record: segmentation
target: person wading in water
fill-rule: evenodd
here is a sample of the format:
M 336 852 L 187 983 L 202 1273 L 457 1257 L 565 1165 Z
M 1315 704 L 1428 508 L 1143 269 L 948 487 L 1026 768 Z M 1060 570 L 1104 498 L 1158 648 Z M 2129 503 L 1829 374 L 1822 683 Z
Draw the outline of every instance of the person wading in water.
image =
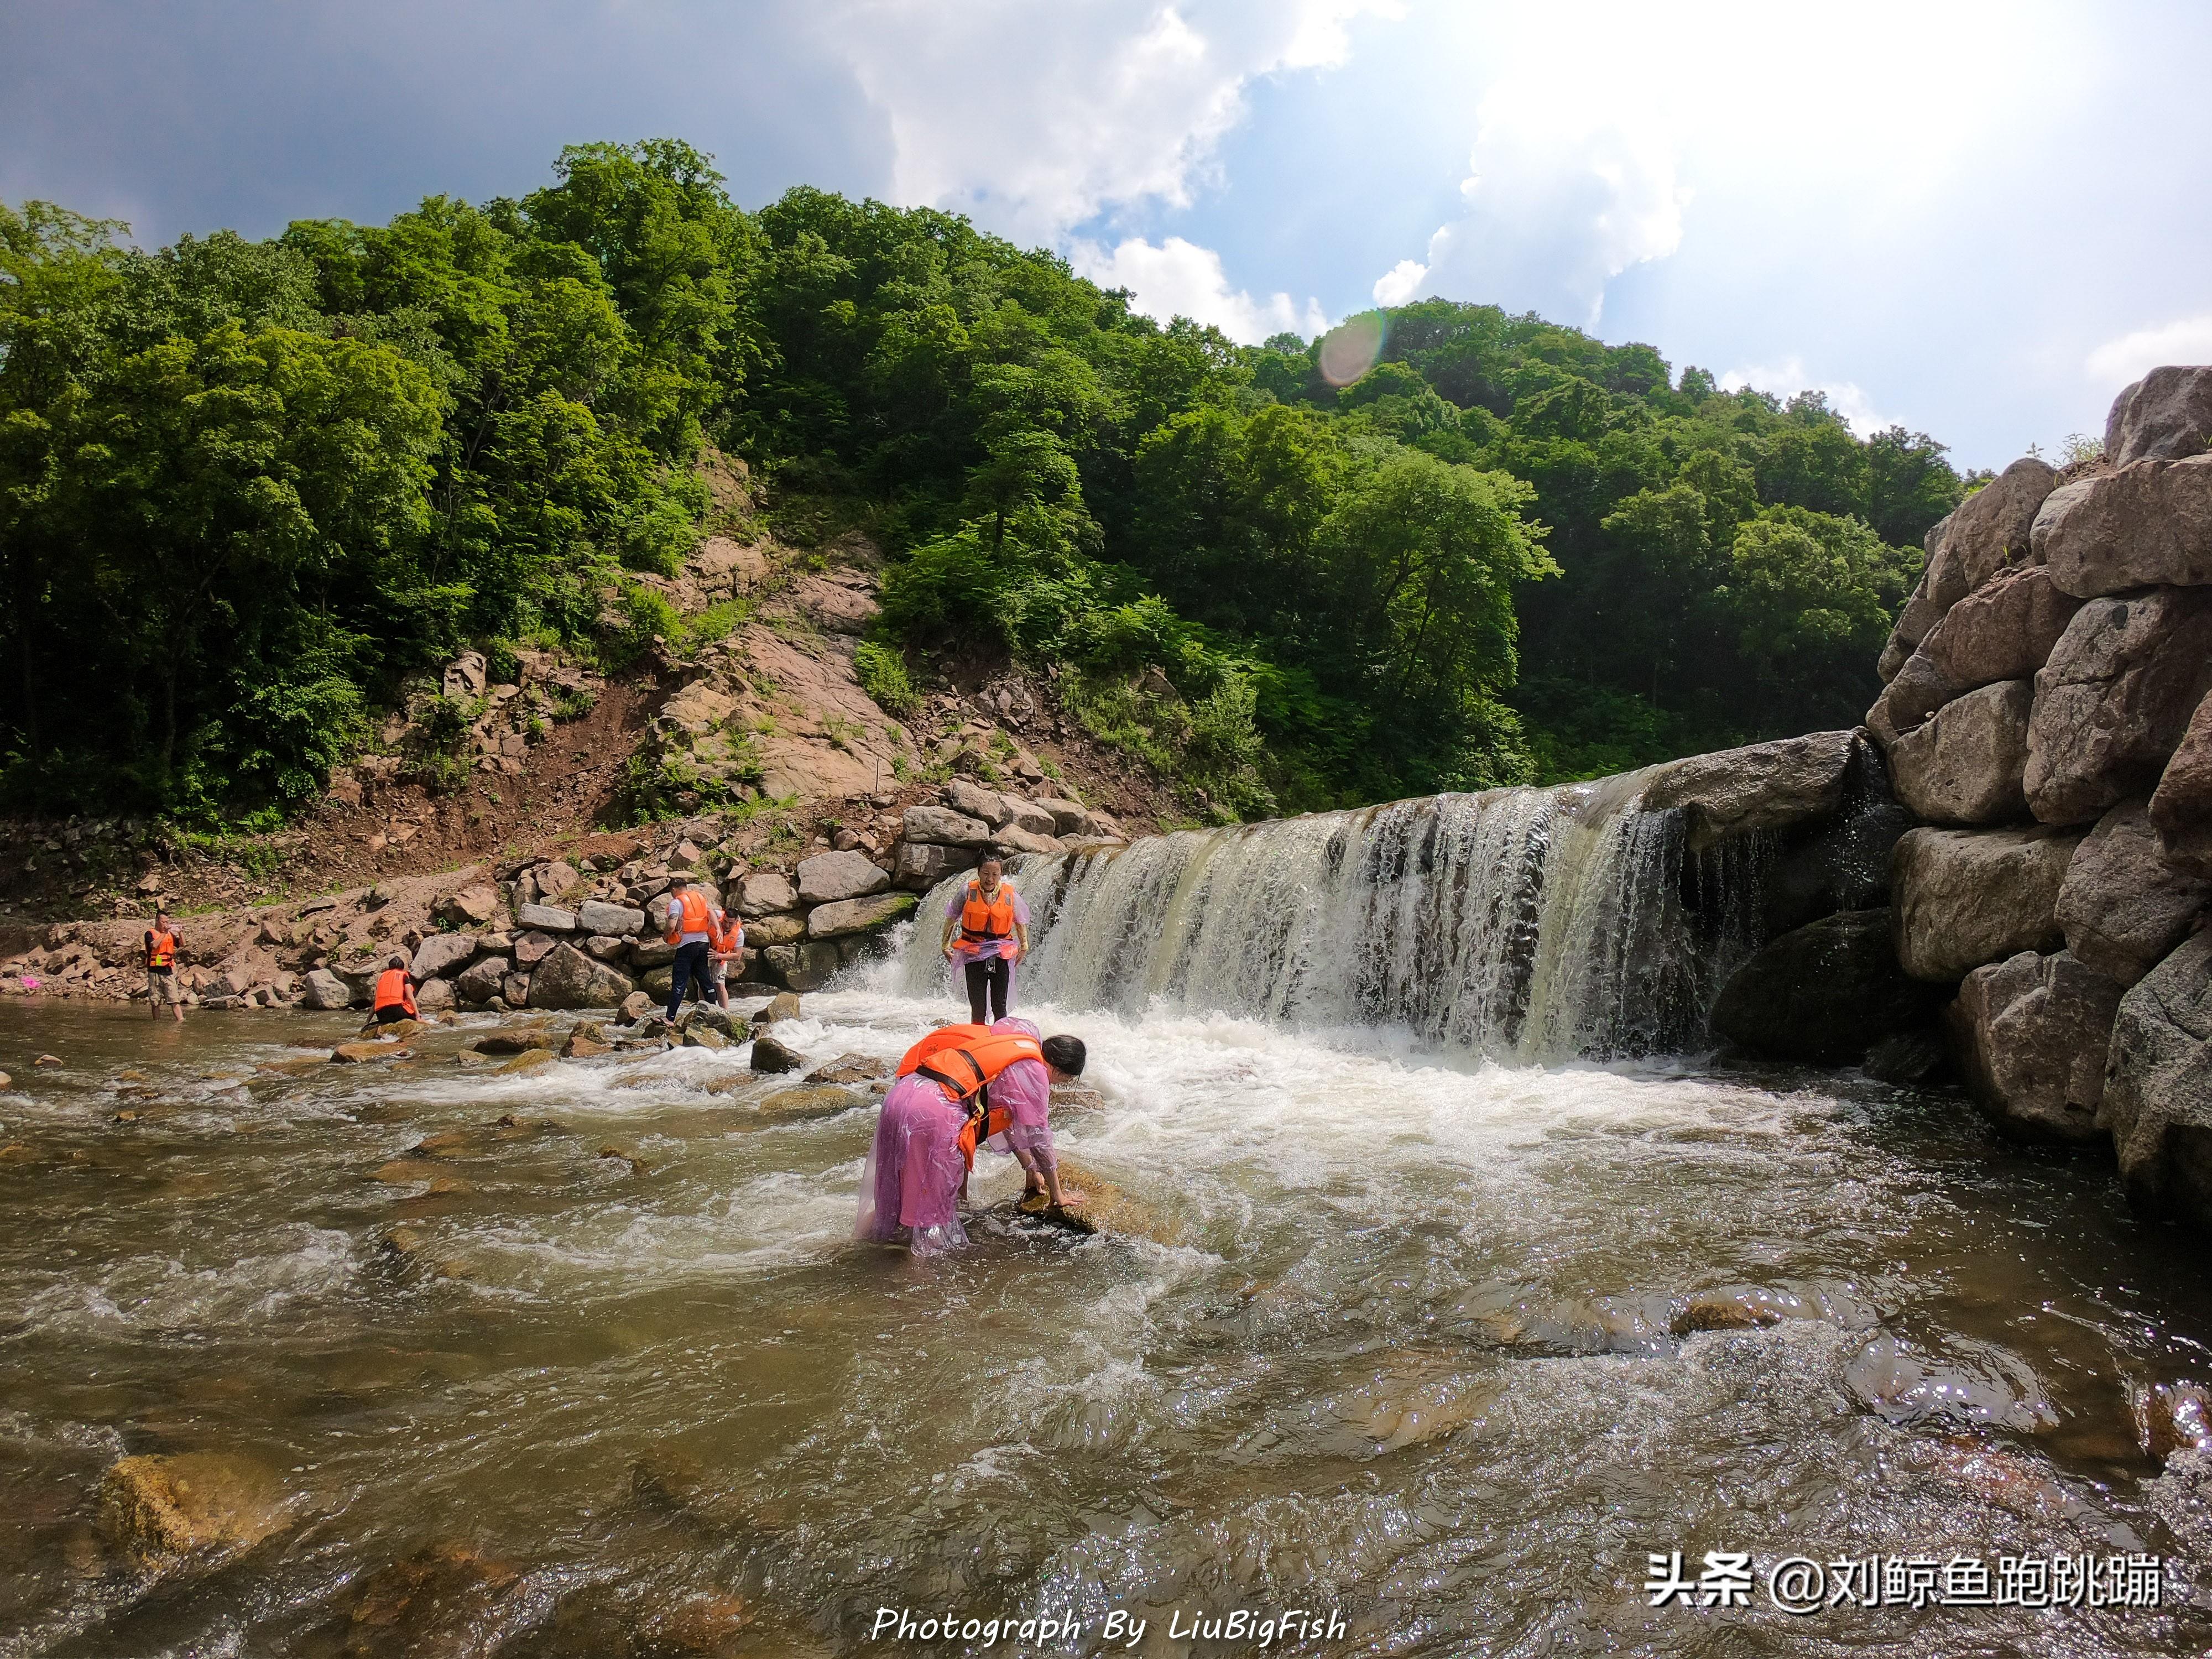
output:
M 169 1008 L 178 1024 L 183 1021 L 182 995 L 175 971 L 180 941 L 166 911 L 157 911 L 153 927 L 144 934 L 149 1015 L 157 1019 L 164 1006 Z
M 417 1018 L 418 1012 L 415 994 L 416 982 L 410 972 L 405 957 L 395 955 L 389 959 L 386 969 L 380 975 L 374 988 L 373 1018 L 376 1024 L 387 1024 Z
M 948 960 L 963 963 L 972 1023 L 978 1025 L 1007 1017 L 1012 1004 L 1013 964 L 1027 955 L 1030 913 L 1011 882 L 1004 879 L 1002 861 L 994 854 L 981 860 L 975 874 L 957 889 L 947 908 L 940 947 Z

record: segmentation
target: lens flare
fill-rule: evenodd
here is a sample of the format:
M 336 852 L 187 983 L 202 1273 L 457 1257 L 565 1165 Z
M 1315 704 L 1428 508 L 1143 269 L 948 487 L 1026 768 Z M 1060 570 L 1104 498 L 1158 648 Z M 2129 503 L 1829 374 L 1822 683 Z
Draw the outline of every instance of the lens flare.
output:
M 1352 316 L 1324 337 L 1320 348 L 1318 365 L 1324 378 L 1332 385 L 1340 387 L 1354 382 L 1369 372 L 1381 355 L 1387 335 L 1387 319 L 1382 312 L 1369 312 Z

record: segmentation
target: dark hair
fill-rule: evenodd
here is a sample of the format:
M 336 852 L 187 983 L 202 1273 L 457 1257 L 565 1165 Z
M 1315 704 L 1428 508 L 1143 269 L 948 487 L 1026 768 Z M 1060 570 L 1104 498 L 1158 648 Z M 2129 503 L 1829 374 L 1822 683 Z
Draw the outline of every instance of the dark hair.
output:
M 388 960 L 387 967 L 391 969 L 404 969 L 407 965 L 406 959 L 401 956 L 395 955 Z
M 978 861 L 978 869 L 984 863 L 1000 863 L 1003 867 L 1004 857 L 995 848 L 986 847 L 982 851 Z
M 1043 1039 L 1041 1047 L 1044 1060 L 1049 1066 L 1072 1077 L 1081 1075 L 1086 1064 L 1087 1052 L 1083 1039 L 1071 1035 L 1057 1035 Z

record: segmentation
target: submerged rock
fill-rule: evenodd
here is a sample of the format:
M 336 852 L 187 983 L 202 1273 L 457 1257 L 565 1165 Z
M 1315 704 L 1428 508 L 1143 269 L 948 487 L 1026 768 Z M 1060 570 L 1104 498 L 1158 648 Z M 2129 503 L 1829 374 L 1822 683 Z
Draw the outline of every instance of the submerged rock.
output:
M 1856 1061 L 1883 1038 L 1926 1023 L 1941 1000 L 1941 990 L 1907 976 L 1898 964 L 1888 909 L 1841 912 L 1789 933 L 1763 948 L 1732 975 L 1715 1000 L 1709 1019 L 1715 1032 L 1754 1053 L 1814 1064 L 1838 1065 Z
M 123 1458 L 106 1471 L 100 1491 L 100 1526 L 111 1542 L 142 1563 L 151 1564 L 203 1549 L 236 1549 L 251 1546 L 276 1530 L 282 1520 L 281 1498 L 272 1474 L 257 1464 L 214 1453 L 191 1453 L 172 1456 L 139 1455 Z
M 752 1038 L 750 1069 L 757 1073 L 784 1073 L 800 1070 L 806 1065 L 804 1055 L 771 1036 L 761 1035 Z
M 1122 1238 L 1142 1237 L 1169 1245 L 1179 1242 L 1181 1230 L 1137 1198 L 1064 1158 L 1059 1160 L 1058 1175 L 1067 1203 L 1058 1208 L 1050 1206 L 1042 1194 L 1024 1194 L 1018 1205 L 1022 1213 L 1039 1217 L 1080 1233 Z
M 887 1077 L 891 1068 L 889 1060 L 855 1053 L 848 1053 L 838 1056 L 808 1073 L 805 1080 L 811 1084 L 838 1085 L 866 1082 Z
M 2181 1450 L 2202 1451 L 2212 1447 L 2212 1395 L 2201 1384 L 2187 1382 L 2159 1384 L 2142 1391 L 2134 1400 L 2140 1443 L 2148 1455 L 2162 1462 Z
M 448 1541 L 434 1544 L 370 1576 L 362 1583 L 349 1618 L 344 1651 L 349 1659 L 416 1659 L 447 1656 L 455 1659 L 492 1650 L 495 1622 L 505 1600 L 521 1576 L 510 1563 L 484 1556 L 466 1544 Z
M 763 1115 L 787 1120 L 799 1120 L 837 1115 L 865 1103 L 861 1097 L 847 1090 L 832 1085 L 816 1085 L 779 1091 L 766 1097 L 758 1104 Z

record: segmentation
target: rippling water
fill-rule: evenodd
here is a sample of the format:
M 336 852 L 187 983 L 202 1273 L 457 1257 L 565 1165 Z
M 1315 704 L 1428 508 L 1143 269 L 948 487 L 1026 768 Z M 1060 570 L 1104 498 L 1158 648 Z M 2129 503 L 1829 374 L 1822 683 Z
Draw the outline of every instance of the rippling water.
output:
M 964 1255 L 923 1264 L 847 1238 L 873 1110 L 763 1127 L 750 1091 L 707 1094 L 744 1052 L 618 1055 L 508 1077 L 452 1062 L 474 1021 L 419 1043 L 414 1065 L 259 1071 L 345 1034 L 340 1019 L 204 1015 L 179 1030 L 116 1012 L 0 1007 L 1 1140 L 28 1148 L 0 1166 L 0 1653 L 55 1655 L 916 1651 L 866 1640 L 876 1607 L 1075 1613 L 1093 1632 L 1112 1607 L 1149 1613 L 1146 1652 L 1169 1653 L 1168 1610 L 1295 1605 L 1340 1609 L 1351 1635 L 1304 1650 L 1362 1653 L 2200 1653 L 2212 1636 L 2179 1568 L 2164 1611 L 1720 1613 L 1644 1605 L 1646 1554 L 1726 1548 L 1818 1556 L 2170 1550 L 2143 1502 L 2130 1389 L 2212 1372 L 2201 1245 L 2130 1220 L 2105 1168 L 2004 1146 L 1957 1101 L 1797 1073 L 1720 1076 L 1660 1066 L 1449 1065 L 1389 1036 L 1295 1033 L 1222 1015 L 1044 1018 L 1090 1040 L 1106 1108 L 1055 1120 L 1064 1153 L 1153 1212 L 1158 1238 L 1080 1240 L 999 1213 Z M 121 1453 L 205 1450 L 255 1461 L 288 1506 L 286 1526 L 246 1553 L 154 1582 L 110 1555 L 93 1527 L 100 1471 Z M 881 986 L 810 997 L 795 1038 L 810 1056 L 896 1053 L 947 1009 Z M 500 1566 L 389 1618 L 391 1564 L 459 1547 Z M 506 1115 L 556 1129 L 464 1140 L 428 1183 L 387 1164 L 427 1134 Z M 1765 1328 L 1676 1334 L 1688 1298 L 1714 1291 L 1783 1316 Z M 975 1200 L 1003 1206 L 1018 1176 L 985 1159 Z M 378 1248 L 398 1223 L 423 1241 L 404 1263 Z

